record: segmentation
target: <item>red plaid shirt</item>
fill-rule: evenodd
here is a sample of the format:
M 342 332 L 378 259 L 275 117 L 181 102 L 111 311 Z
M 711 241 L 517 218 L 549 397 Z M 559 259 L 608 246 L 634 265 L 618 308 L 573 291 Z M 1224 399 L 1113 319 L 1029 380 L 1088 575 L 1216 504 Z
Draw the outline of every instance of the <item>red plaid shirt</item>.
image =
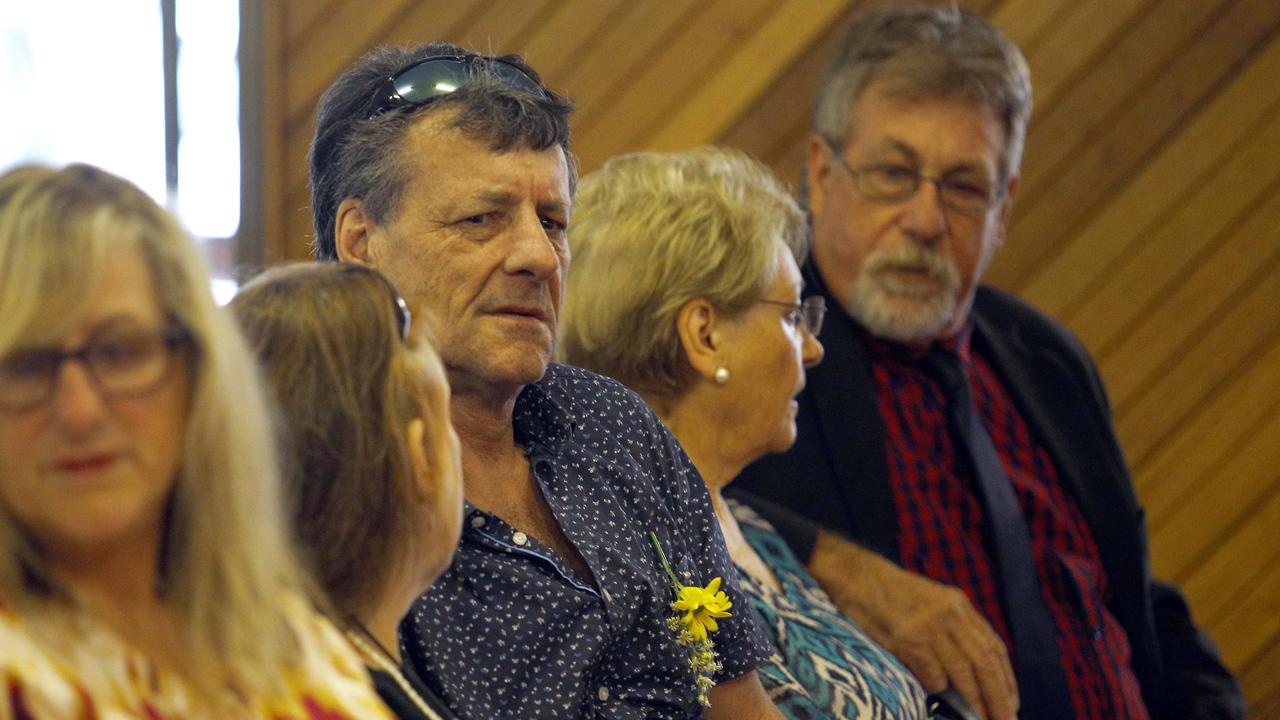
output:
M 1073 497 L 1061 483 L 1047 451 L 1031 436 L 1028 426 L 991 365 L 979 353 L 971 351 L 967 330 L 955 348 L 968 365 L 975 403 L 1013 485 L 1026 519 L 1041 587 L 1056 626 L 1058 645 L 1077 718 L 1148 718 L 1130 662 L 1130 646 L 1122 627 L 1105 606 L 1110 591 L 1095 541 Z M 1013 651 L 991 560 L 983 542 L 983 514 L 968 461 L 957 454 L 948 427 L 943 390 L 918 362 L 922 354 L 867 336 L 876 388 L 876 401 L 886 424 L 886 452 L 899 526 L 900 561 L 905 568 L 962 589 Z

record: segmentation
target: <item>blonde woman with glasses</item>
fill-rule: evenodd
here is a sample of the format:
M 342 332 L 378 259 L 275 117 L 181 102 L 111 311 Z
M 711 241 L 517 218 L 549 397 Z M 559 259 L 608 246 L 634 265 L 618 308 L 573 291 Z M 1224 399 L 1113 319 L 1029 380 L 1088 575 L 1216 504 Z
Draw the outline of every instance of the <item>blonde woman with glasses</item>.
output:
M 25 166 L 0 177 L 0 558 L 0 718 L 389 718 L 358 659 L 334 627 L 309 609 L 282 520 L 272 437 L 251 359 L 229 317 L 214 304 L 196 248 L 169 217 L 137 187 L 93 167 L 74 165 L 61 170 Z

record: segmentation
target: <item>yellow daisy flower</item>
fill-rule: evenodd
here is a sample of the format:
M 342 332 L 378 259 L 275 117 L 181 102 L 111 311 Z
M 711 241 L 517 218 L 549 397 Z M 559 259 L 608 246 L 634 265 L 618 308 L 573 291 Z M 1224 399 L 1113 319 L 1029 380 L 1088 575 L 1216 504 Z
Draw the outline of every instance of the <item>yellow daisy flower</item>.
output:
M 676 613 L 667 619 L 667 626 L 677 633 L 676 643 L 688 649 L 690 666 L 694 673 L 698 698 L 703 706 L 710 706 L 709 692 L 715 684 L 714 675 L 722 669 L 722 665 L 717 661 L 713 643 L 708 634 L 719 630 L 717 619 L 730 617 L 729 609 L 733 606 L 726 593 L 720 590 L 721 578 L 716 576 L 706 587 L 687 586 L 680 582 L 665 555 L 656 534 L 650 531 L 649 538 L 662 568 L 669 578 L 676 599 L 669 605 Z
M 733 604 L 728 598 L 725 592 L 719 590 L 722 578 L 716 577 L 704 588 L 696 586 L 681 586 L 678 599 L 673 602 L 673 607 L 678 611 L 684 613 L 681 620 L 695 641 L 706 640 L 709 632 L 714 632 L 718 630 L 716 619 L 730 616 L 729 610 Z

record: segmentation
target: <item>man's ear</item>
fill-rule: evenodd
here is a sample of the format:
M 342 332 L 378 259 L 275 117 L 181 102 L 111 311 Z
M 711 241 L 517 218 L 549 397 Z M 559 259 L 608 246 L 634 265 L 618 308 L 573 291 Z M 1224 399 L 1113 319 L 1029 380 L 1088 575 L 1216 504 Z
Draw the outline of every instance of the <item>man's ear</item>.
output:
M 805 168 L 808 208 L 811 214 L 815 215 L 821 212 L 825 205 L 826 181 L 832 169 L 831 149 L 828 143 L 817 134 L 811 134 L 808 143 Z
M 415 418 L 406 425 L 405 436 L 410 462 L 415 494 L 419 498 L 424 500 L 435 495 L 434 481 L 424 445 L 425 429 L 425 422 L 420 418 Z
M 716 369 L 722 365 L 720 339 L 717 329 L 719 318 L 714 306 L 704 298 L 698 297 L 686 302 L 678 311 L 676 317 L 677 334 L 686 358 L 695 371 L 707 380 L 712 380 Z
M 369 238 L 374 226 L 361 198 L 347 197 L 340 202 L 335 217 L 335 248 L 339 261 L 370 265 L 369 250 Z
M 1012 212 L 1013 203 L 1019 184 L 1019 178 L 1016 175 L 1009 180 L 1005 189 L 1005 193 L 999 213 L 997 232 L 995 238 L 995 243 L 997 248 L 1003 245 L 1006 238 Z

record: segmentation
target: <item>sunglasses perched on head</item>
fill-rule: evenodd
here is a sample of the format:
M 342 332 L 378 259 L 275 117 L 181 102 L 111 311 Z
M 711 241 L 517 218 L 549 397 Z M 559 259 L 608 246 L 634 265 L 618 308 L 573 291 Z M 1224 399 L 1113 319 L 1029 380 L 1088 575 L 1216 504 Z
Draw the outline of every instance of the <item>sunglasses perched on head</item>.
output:
M 399 336 L 402 342 L 408 342 L 410 335 L 412 316 L 408 304 L 400 293 L 385 275 L 367 266 L 351 263 L 345 263 L 340 266 L 343 271 L 349 273 L 357 273 L 372 276 L 387 290 L 394 313 L 395 325 Z
M 546 91 L 524 68 L 506 60 L 476 55 L 434 57 L 420 61 L 402 69 L 384 81 L 371 101 L 371 110 L 365 117 L 371 118 L 397 108 L 422 106 L 451 93 L 481 78 L 494 78 L 525 91 L 541 95 Z

